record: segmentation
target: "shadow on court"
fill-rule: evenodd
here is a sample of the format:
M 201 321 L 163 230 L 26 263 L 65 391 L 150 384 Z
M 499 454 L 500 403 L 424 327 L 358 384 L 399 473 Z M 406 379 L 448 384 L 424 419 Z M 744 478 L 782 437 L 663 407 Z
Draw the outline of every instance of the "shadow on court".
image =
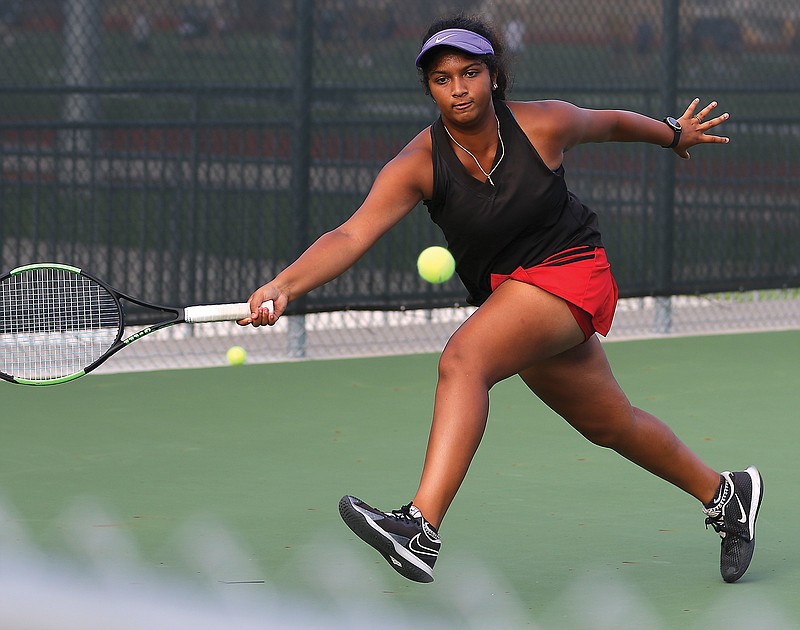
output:
M 756 555 L 747 575 L 736 585 L 723 584 L 718 571 L 719 537 L 705 526 L 697 502 L 610 452 L 590 445 L 538 401 L 516 378 L 493 389 L 488 429 L 466 481 L 442 527 L 443 548 L 432 586 L 404 582 L 338 520 L 337 501 L 348 492 L 387 510 L 410 500 L 419 477 L 430 420 L 437 356 L 425 355 L 90 376 L 70 384 L 43 388 L 1 385 L 3 438 L 0 444 L 0 499 L 7 508 L 0 543 L 11 545 L 24 541 L 50 558 L 65 557 L 92 570 L 118 563 L 136 567 L 143 582 L 168 578 L 247 591 L 248 597 L 277 590 L 325 607 L 352 601 L 371 610 L 430 614 L 437 619 L 477 628 L 490 614 L 511 626 L 553 628 L 628 627 L 794 627 L 800 620 L 800 553 L 791 533 L 800 516 L 796 494 L 800 331 L 611 343 L 605 346 L 617 376 L 633 403 L 659 416 L 714 468 L 738 470 L 755 463 L 764 475 L 766 493 L 760 517 Z

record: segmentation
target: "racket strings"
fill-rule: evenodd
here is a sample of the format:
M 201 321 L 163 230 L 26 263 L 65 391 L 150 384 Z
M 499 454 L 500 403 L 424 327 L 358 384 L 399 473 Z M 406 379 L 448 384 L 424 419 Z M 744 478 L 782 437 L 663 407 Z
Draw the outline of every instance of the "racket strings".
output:
M 0 318 L 0 370 L 13 377 L 32 380 L 58 379 L 79 372 L 101 357 L 114 343 L 122 324 L 120 310 L 114 297 L 106 288 L 89 278 L 67 270 L 48 268 L 36 268 L 7 277 L 0 284 L 0 304 L 2 311 Z

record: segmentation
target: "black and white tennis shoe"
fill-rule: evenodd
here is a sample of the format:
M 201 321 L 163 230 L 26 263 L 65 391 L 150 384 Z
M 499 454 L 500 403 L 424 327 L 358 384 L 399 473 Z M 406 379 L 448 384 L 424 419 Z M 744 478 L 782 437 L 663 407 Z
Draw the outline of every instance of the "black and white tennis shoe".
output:
M 340 500 L 339 507 L 340 515 L 349 528 L 365 542 L 375 548 L 398 573 L 411 580 L 418 582 L 433 582 L 432 570 L 440 549 L 441 543 L 437 530 L 424 519 L 420 511 L 411 503 L 391 512 L 382 512 L 351 496 L 345 496 Z
M 763 496 L 764 486 L 762 478 L 758 470 L 752 466 L 741 472 L 722 472 L 721 494 L 713 507 L 703 509 L 707 517 L 705 521 L 706 527 L 710 526 L 721 536 L 720 572 L 725 582 L 735 582 L 746 572 L 752 559 L 755 546 L 756 521 Z

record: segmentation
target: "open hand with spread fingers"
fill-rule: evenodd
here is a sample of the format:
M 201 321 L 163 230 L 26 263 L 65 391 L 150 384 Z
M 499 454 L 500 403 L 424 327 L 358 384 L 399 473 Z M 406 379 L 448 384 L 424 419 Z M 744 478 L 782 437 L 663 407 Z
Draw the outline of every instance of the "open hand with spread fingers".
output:
M 718 105 L 717 101 L 713 101 L 698 111 L 697 110 L 700 102 L 700 98 L 695 98 L 689 105 L 683 114 L 679 119 L 682 129 L 680 141 L 673 149 L 682 159 L 691 159 L 688 149 L 698 144 L 707 143 L 728 143 L 731 138 L 707 133 L 711 130 L 729 119 L 730 115 L 726 112 L 714 117 L 709 117 Z

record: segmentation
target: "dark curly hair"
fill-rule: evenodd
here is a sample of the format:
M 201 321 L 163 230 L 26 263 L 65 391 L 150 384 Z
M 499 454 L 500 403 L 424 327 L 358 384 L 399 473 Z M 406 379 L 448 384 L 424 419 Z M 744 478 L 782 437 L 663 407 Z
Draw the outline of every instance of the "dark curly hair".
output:
M 422 39 L 422 44 L 435 34 L 443 30 L 454 28 L 469 30 L 486 38 L 491 43 L 495 53 L 486 55 L 477 55 L 476 57 L 485 63 L 491 74 L 496 74 L 497 89 L 493 93 L 493 98 L 504 100 L 506 96 L 506 91 L 511 89 L 511 80 L 507 65 L 504 43 L 502 39 L 486 21 L 475 15 L 458 14 L 452 17 L 439 19 L 431 25 Z M 421 66 L 418 70 L 420 80 L 425 90 L 426 95 L 430 95 L 430 89 L 428 83 L 428 75 L 433 55 L 426 55 L 421 61 Z

